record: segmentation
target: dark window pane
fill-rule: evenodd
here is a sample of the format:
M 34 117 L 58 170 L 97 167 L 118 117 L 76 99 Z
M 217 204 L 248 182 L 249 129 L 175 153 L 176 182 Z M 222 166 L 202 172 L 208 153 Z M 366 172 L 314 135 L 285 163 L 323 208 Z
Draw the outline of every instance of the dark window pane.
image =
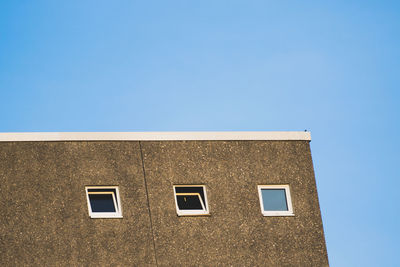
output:
M 111 188 L 99 188 L 101 189 L 95 188 L 97 189 L 88 189 L 88 192 L 113 192 L 115 197 L 116 195 L 117 197 L 116 190 L 117 189 Z M 116 204 L 118 208 L 119 205 L 118 200 L 116 197 Z
M 204 193 L 204 190 L 202 186 L 193 187 L 187 186 L 189 187 L 175 187 L 175 192 L 178 193 L 199 193 L 202 199 L 204 205 L 206 208 L 206 201 Z
M 203 209 L 201 204 L 200 199 L 198 195 L 177 195 L 177 200 L 178 206 L 180 210 L 201 210 Z
M 261 190 L 262 194 L 263 206 L 265 211 L 288 211 L 286 196 L 285 189 L 263 189 Z
M 89 194 L 90 203 L 92 211 L 93 212 L 116 212 L 112 196 L 112 194 Z

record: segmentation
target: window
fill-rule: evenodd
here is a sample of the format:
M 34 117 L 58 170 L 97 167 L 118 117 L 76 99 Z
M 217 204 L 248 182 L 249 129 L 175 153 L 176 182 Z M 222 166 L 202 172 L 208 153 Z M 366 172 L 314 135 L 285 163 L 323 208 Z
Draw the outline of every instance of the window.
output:
M 177 212 L 178 216 L 193 215 L 205 215 L 209 214 L 207 198 L 205 186 L 201 185 L 175 185 L 174 188 L 175 200 Z
M 259 185 L 258 187 L 261 209 L 263 216 L 294 216 L 292 207 L 290 194 L 289 185 Z
M 88 204 L 89 216 L 92 218 L 122 218 L 122 214 L 121 203 L 119 195 L 118 186 L 86 186 L 86 192 Z

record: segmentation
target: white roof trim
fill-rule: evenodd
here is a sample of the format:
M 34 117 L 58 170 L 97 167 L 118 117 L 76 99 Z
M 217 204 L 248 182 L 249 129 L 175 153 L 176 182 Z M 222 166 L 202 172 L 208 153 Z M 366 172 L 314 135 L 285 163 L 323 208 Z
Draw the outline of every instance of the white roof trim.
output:
M 19 133 L 0 133 L 0 142 L 33 141 L 162 141 L 185 140 L 267 140 L 311 140 L 311 136 L 310 132 L 296 132 L 291 132 L 41 132 Z

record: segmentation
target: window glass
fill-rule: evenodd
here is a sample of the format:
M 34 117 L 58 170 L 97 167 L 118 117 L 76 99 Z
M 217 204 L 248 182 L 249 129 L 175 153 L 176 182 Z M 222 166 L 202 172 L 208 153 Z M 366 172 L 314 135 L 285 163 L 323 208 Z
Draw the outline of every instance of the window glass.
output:
M 86 191 L 88 204 L 89 213 L 90 217 L 95 218 L 103 218 L 122 217 L 121 209 L 120 204 L 118 187 L 96 186 L 89 186 L 91 187 L 86 187 Z
M 112 194 L 113 193 L 107 194 L 101 193 L 103 194 L 89 194 L 90 203 L 92 211 L 93 212 L 114 212 L 116 211 Z
M 178 215 L 195 215 L 208 214 L 208 205 L 206 197 L 205 186 L 174 186 L 175 199 L 177 210 Z
M 260 185 L 258 186 L 261 209 L 262 214 L 265 216 L 293 216 L 293 210 L 291 200 L 289 185 Z
M 203 187 L 176 187 L 175 190 L 177 198 L 179 208 L 182 209 L 188 209 L 186 210 L 195 209 L 203 209 L 206 202 L 204 195 L 204 191 Z
M 262 189 L 261 192 L 262 192 L 263 206 L 264 210 L 267 211 L 286 211 L 288 210 L 286 197 L 285 189 Z

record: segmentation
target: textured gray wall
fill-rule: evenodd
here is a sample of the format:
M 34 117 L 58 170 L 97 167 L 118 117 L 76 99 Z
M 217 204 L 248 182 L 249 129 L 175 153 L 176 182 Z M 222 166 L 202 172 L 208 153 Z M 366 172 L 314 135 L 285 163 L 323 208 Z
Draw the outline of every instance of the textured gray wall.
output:
M 202 141 L 142 142 L 129 141 L 123 142 L 8 142 L 0 143 L 0 254 L 0 266 L 42 265 L 46 266 L 93 265 L 138 266 L 166 266 L 195 265 L 213 266 L 218 265 L 251 266 L 327 266 L 328 263 L 309 145 L 308 141 Z M 88 216 L 85 185 L 119 185 L 124 219 L 92 219 Z M 173 192 L 173 184 L 202 184 L 206 186 L 211 216 L 177 217 Z M 257 184 L 289 184 L 295 217 L 264 217 L 261 213 L 257 189 Z
M 18 143 L 0 143 L 0 175 L 1 203 L 0 232 L 1 266 L 19 266 L 26 265 L 39 266 L 104 265 L 127 266 L 148 264 L 153 266 L 155 262 L 144 183 L 143 172 L 138 142 L 20 142 Z M 124 219 L 89 219 L 85 191 L 85 185 L 119 185 Z

